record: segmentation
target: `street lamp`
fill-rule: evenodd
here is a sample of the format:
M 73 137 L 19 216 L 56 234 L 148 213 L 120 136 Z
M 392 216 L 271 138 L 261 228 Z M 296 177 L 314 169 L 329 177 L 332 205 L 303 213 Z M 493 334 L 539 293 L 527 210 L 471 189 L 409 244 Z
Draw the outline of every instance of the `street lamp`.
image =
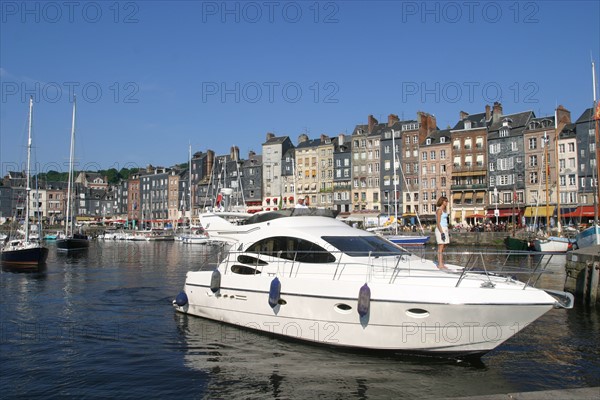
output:
M 494 187 L 495 208 L 494 214 L 496 218 L 496 225 L 498 225 L 499 210 L 498 209 L 498 192 L 497 187 Z

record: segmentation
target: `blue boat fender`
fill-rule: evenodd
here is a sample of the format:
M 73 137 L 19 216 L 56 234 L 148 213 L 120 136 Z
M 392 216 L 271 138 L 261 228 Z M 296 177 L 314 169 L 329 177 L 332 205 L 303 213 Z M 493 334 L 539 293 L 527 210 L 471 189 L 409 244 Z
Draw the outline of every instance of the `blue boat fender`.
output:
M 176 306 L 182 307 L 188 304 L 188 298 L 185 292 L 181 292 L 176 296 L 175 303 L 178 305 Z
M 275 308 L 278 304 L 280 299 L 281 288 L 281 284 L 278 278 L 276 276 L 272 281 L 270 287 L 269 293 L 269 297 L 268 301 L 271 308 Z
M 215 269 L 212 274 L 211 279 L 210 290 L 214 293 L 218 292 L 220 290 L 221 282 L 221 274 L 219 270 Z
M 368 286 L 366 282 L 359 290 L 357 310 L 361 318 L 369 313 L 371 294 L 370 288 Z

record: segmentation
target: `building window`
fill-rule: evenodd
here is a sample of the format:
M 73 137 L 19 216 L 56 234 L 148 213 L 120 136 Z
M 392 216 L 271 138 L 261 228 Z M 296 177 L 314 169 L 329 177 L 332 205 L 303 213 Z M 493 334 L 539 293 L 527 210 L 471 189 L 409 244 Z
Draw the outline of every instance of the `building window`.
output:
M 532 150 L 537 148 L 537 138 L 530 138 L 528 142 L 529 146 L 529 149 Z

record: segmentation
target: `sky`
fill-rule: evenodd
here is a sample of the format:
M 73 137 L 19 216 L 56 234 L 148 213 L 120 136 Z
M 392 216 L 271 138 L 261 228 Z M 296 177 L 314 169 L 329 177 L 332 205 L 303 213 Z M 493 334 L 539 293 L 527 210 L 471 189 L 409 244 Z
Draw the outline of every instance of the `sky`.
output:
M 502 102 L 504 114 L 533 110 L 537 116 L 552 115 L 559 104 L 569 109 L 574 121 L 593 103 L 591 61 L 600 62 L 600 2 L 592 1 L 149 1 L 0 1 L 0 173 L 22 169 L 26 160 L 28 97 L 34 96 L 33 143 L 35 171 L 67 171 L 73 97 L 77 99 L 76 130 L 76 168 L 90 170 L 172 165 L 187 162 L 189 145 L 193 152 L 213 150 L 219 155 L 229 153 L 230 146 L 237 146 L 243 159 L 251 150 L 260 154 L 268 132 L 290 137 L 294 145 L 301 133 L 313 138 L 351 133 L 357 124 L 366 124 L 370 113 L 383 123 L 391 113 L 409 121 L 422 111 L 435 115 L 440 130 L 456 124 L 461 110 L 471 114 L 484 112 L 486 104 Z

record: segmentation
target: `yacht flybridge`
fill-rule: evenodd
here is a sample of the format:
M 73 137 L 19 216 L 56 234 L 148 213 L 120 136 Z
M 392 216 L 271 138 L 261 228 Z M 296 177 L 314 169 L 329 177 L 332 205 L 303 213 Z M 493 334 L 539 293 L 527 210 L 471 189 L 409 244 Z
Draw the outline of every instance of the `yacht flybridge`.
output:
M 491 273 L 484 268 L 480 271 L 469 271 L 458 266 L 450 266 L 453 270 L 439 270 L 434 262 L 417 256 L 373 233 L 353 228 L 334 218 L 316 215 L 311 210 L 295 209 L 287 212 L 264 213 L 246 221 L 244 225 L 234 225 L 211 216 L 211 224 L 230 239 L 231 248 L 215 265 L 188 272 L 184 289 L 173 302 L 175 309 L 180 312 L 296 339 L 344 347 L 459 356 L 483 354 L 493 349 L 553 308 L 572 308 L 573 296 L 567 293 L 541 290 L 513 278 Z

